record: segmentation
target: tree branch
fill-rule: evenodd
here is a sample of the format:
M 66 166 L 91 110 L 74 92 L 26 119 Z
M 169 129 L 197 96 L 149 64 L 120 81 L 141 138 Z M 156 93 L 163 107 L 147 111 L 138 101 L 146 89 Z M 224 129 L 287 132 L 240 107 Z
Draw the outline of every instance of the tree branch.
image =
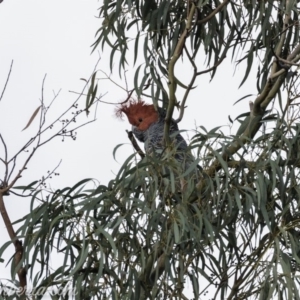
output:
M 19 268 L 16 273 L 17 273 L 19 278 L 20 286 L 22 288 L 21 293 L 22 298 L 24 297 L 26 290 L 27 283 L 26 274 L 27 274 L 26 270 L 23 266 L 22 268 L 21 262 L 23 255 L 23 250 L 22 241 L 18 240 L 10 219 L 5 206 L 3 196 L 6 190 L 0 189 L 0 212 L 10 238 L 15 247 L 14 263 L 15 267 L 19 267 Z
M 188 96 L 192 88 L 194 83 L 197 76 L 197 67 L 194 61 L 188 51 L 188 50 L 184 44 L 184 49 L 191 64 L 192 64 L 194 71 L 193 76 L 186 90 L 180 106 L 180 113 L 178 118 L 177 118 L 175 122 L 178 123 L 182 120 L 184 114 L 185 104 Z
M 240 132 L 240 135 L 237 140 L 227 147 L 227 148 L 223 153 L 222 158 L 226 161 L 244 145 L 244 144 L 249 142 L 257 132 L 261 125 L 261 120 L 265 112 L 268 105 L 274 98 L 276 94 L 282 85 L 284 81 L 286 73 L 285 69 L 280 70 L 281 73 L 275 82 L 272 77 L 276 73 L 278 65 L 275 60 L 271 69 L 270 75 L 264 88 L 261 94 L 254 100 L 253 107 L 251 111 L 250 116 L 246 118 L 243 123 L 240 127 L 244 126 L 244 122 L 248 124 L 245 128 L 243 132 Z M 205 172 L 209 176 L 213 176 L 215 172 L 221 168 L 221 165 L 217 158 L 212 164 Z M 285 40 L 286 35 L 286 31 L 284 31 L 276 48 L 275 53 L 279 56 Z M 286 14 L 283 27 L 284 30 L 288 24 L 290 17 L 291 11 L 291 7 Z M 203 179 L 197 186 L 201 190 L 203 186 Z M 293 54 L 292 58 L 296 59 L 298 55 Z M 288 56 L 287 60 L 291 60 Z M 298 49 L 298 45 L 295 50 Z
M 132 132 L 133 131 L 130 131 L 126 130 L 128 137 L 132 144 L 134 148 L 140 156 L 142 158 L 146 157 L 145 156 L 144 152 L 142 151 L 137 142 Z
M 182 52 L 183 48 L 185 44 L 185 41 L 192 27 L 192 22 L 194 14 L 196 9 L 195 4 L 191 1 L 191 8 L 188 16 L 187 21 L 184 32 L 182 34 L 177 44 L 173 55 L 169 63 L 168 70 L 169 78 L 169 101 L 167 110 L 166 114 L 164 130 L 164 141 L 167 147 L 170 145 L 169 131 L 176 100 L 176 94 L 175 96 L 176 88 L 176 81 L 174 73 L 175 65 Z

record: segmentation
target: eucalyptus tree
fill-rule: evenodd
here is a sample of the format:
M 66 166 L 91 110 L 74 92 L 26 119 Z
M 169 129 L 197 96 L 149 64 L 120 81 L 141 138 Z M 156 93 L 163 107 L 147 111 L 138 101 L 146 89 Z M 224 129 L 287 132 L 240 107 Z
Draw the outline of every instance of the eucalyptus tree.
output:
M 47 193 L 40 190 L 33 195 L 32 201 L 43 200 L 26 217 L 18 232 L 24 239 L 24 265 L 31 265 L 28 276 L 39 270 L 33 281 L 35 287 L 71 287 L 76 290 L 78 299 L 237 299 L 299 299 L 299 267 L 300 259 L 299 226 L 300 217 L 299 210 L 299 110 L 297 102 L 299 95 L 299 77 L 297 70 L 300 57 L 298 1 L 211 0 L 207 1 L 159 0 L 136 1 L 126 0 L 110 1 L 104 0 L 99 10 L 100 24 L 93 47 L 97 51 L 111 51 L 110 68 L 118 68 L 120 77 L 129 68 L 136 74 L 127 91 L 129 100 L 133 93 L 166 111 L 164 130 L 164 151 L 159 155 L 145 155 L 130 132 L 128 134 L 134 149 L 115 177 L 105 185 L 86 186 L 88 179 L 84 179 L 72 187 Z M 191 91 L 198 88 L 197 81 L 204 74 L 209 73 L 213 81 L 218 68 L 226 59 L 238 64 L 243 73 L 240 84 L 250 80 L 255 67 L 257 83 L 248 109 L 234 121 L 237 129 L 234 134 L 227 134 L 217 128 L 207 129 L 201 126 L 192 139 L 190 147 L 195 156 L 195 161 L 186 172 L 179 172 L 169 133 L 170 125 L 175 107 L 179 109 L 178 124 L 185 117 L 186 105 L 194 100 Z M 55 248 L 62 255 L 63 266 L 52 270 L 49 265 Z M 97 85 L 93 81 L 86 100 L 87 108 L 95 102 Z M 200 163 L 202 175 L 196 183 L 191 175 Z M 191 72 L 182 78 L 179 67 L 183 64 L 190 66 Z M 246 94 L 241 101 L 249 98 Z

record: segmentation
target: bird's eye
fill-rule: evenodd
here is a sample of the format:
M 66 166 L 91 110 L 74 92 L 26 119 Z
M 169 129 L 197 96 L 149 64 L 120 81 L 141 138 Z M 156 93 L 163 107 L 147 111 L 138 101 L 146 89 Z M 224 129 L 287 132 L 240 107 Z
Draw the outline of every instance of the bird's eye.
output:
M 144 119 L 140 118 L 137 120 L 141 123 L 143 120 Z

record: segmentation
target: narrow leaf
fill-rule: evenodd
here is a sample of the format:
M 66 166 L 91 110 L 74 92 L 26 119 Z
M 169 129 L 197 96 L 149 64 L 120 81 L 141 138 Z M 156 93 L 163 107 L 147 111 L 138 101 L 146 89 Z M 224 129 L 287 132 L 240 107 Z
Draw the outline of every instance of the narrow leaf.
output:
M 29 127 L 38 113 L 41 107 L 40 105 L 34 112 L 31 117 L 24 129 L 21 131 L 23 131 Z

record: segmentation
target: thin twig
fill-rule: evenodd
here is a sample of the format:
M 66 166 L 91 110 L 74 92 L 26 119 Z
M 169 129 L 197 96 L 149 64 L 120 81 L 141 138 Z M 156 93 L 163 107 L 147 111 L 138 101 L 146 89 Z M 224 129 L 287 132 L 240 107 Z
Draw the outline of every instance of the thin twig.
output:
M 231 0 L 226 0 L 218 6 L 210 15 L 205 18 L 201 20 L 198 20 L 197 24 L 202 24 L 207 22 L 215 15 L 220 11 L 222 10 L 224 6 L 228 4 L 230 1 Z
M 219 61 L 213 66 L 212 67 L 207 69 L 203 71 L 198 72 L 197 75 L 198 76 L 209 72 L 212 71 L 218 67 L 226 57 L 227 56 L 222 56 L 224 57 L 221 57 Z
M 112 82 L 113 84 L 117 86 L 121 89 L 127 92 L 128 92 L 128 89 L 127 89 L 123 87 L 119 84 L 113 80 L 111 78 L 108 74 L 101 70 L 98 71 L 102 72 L 106 77 L 107 78 L 99 78 L 99 80 L 108 80 Z
M 4 162 L 1 158 L 2 161 L 5 165 L 5 171 L 3 181 L 5 183 L 7 183 L 8 170 L 8 166 L 7 157 L 8 157 L 7 148 L 6 144 L 1 134 L 0 133 L 0 138 L 2 143 L 4 147 Z
M 17 157 L 15 157 L 12 161 L 13 162 L 13 166 L 12 166 L 9 174 L 7 179 L 7 183 L 9 181 L 12 175 L 16 165 L 16 161 Z M 11 161 L 9 162 L 10 164 L 11 162 Z
M 10 68 L 7 78 L 6 82 L 3 89 L 2 93 L 0 97 L 0 101 L 1 101 L 7 86 L 10 76 L 12 69 L 13 63 L 13 59 L 10 66 Z
M 146 157 L 145 156 L 144 152 L 142 151 L 137 142 L 132 132 L 133 131 L 130 131 L 126 130 L 128 137 L 132 144 L 134 148 L 140 156 L 142 158 Z
M 277 37 L 284 33 L 291 27 L 296 26 L 294 25 L 299 26 L 297 25 L 298 21 L 296 22 L 295 22 L 289 25 L 283 30 L 277 34 L 277 35 L 272 38 L 272 41 L 274 41 L 278 38 Z
M 36 135 L 32 138 L 7 162 L 9 163 L 13 160 L 22 152 L 28 148 L 35 140 L 39 138 L 39 136 L 43 134 L 45 132 L 50 129 L 63 117 L 70 111 L 79 100 L 83 94 L 83 92 L 86 88 L 88 84 L 88 82 L 87 82 L 84 87 L 81 94 L 78 97 L 62 114 L 46 127 L 42 130 L 39 130 Z M 56 136 L 60 133 L 62 129 L 66 129 L 64 128 L 71 123 L 71 121 L 67 123 L 66 124 L 61 130 L 60 130 L 50 138 L 47 141 L 51 140 L 54 136 Z M 100 59 L 99 59 L 96 64 L 96 65 L 92 74 L 94 74 Z M 45 144 L 45 142 L 42 143 Z M 91 74 L 91 76 L 90 79 L 92 76 Z M 57 97 L 56 95 L 55 98 Z
M 128 91 L 128 83 L 126 74 L 127 70 L 124 70 L 124 79 L 125 83 L 126 91 Z
M 180 112 L 179 116 L 176 120 L 175 122 L 178 123 L 182 120 L 184 114 L 185 104 L 188 96 L 190 92 L 193 87 L 195 80 L 197 76 L 197 67 L 188 50 L 186 46 L 187 45 L 184 45 L 184 49 L 191 64 L 192 64 L 194 71 L 193 76 L 186 90 L 180 106 Z

